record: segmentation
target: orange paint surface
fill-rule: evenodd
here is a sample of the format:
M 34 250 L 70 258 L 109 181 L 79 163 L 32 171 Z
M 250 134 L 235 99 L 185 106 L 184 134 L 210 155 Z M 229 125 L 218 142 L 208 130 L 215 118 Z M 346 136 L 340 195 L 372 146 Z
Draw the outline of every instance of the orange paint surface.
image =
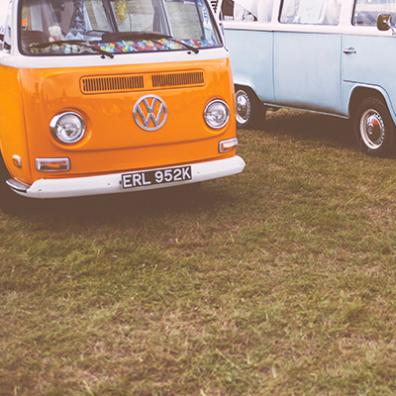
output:
M 229 61 L 225 59 L 204 61 L 106 67 L 54 69 L 10 69 L 0 66 L 0 77 L 2 92 L 8 93 L 0 113 L 0 140 L 3 156 L 11 175 L 21 181 L 30 184 L 37 179 L 92 175 L 196 162 L 232 156 L 236 153 L 218 154 L 218 141 L 236 136 L 233 89 Z M 136 125 L 132 112 L 135 103 L 143 96 L 149 94 L 157 95 L 164 100 L 168 108 L 168 118 L 166 124 L 156 132 L 146 132 Z M 87 123 L 87 133 L 82 141 L 74 145 L 61 144 L 50 134 L 49 123 L 54 115 L 69 110 L 75 111 L 83 115 Z M 116 92 L 83 93 L 82 79 L 88 77 L 116 77 L 125 75 L 143 77 L 144 87 Z M 207 126 L 202 115 L 208 101 L 219 98 L 227 102 L 231 111 L 230 123 L 223 130 L 215 131 Z M 205 82 L 162 87 L 153 87 L 153 74 L 192 72 L 203 72 Z M 69 157 L 72 165 L 69 173 L 41 173 L 36 170 L 34 160 L 40 157 Z M 12 163 L 12 154 L 21 155 L 24 166 L 18 170 Z

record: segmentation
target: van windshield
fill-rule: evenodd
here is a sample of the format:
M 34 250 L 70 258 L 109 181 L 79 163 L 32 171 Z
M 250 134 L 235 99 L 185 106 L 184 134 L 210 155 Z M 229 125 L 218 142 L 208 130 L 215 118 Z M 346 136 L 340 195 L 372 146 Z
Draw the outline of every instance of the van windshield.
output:
M 207 4 L 205 0 L 22 0 L 22 6 L 20 14 L 20 32 L 19 39 L 21 52 L 27 55 L 77 55 L 99 53 L 117 54 L 162 51 L 171 51 L 191 49 L 195 50 L 218 47 L 221 42 Z

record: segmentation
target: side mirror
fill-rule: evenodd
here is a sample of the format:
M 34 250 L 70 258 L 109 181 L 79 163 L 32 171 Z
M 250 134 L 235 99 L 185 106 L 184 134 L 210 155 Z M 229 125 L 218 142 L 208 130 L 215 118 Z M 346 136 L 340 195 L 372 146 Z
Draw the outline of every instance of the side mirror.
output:
M 389 14 L 380 14 L 377 19 L 377 26 L 378 30 L 383 31 L 393 30 L 392 23 L 392 16 Z

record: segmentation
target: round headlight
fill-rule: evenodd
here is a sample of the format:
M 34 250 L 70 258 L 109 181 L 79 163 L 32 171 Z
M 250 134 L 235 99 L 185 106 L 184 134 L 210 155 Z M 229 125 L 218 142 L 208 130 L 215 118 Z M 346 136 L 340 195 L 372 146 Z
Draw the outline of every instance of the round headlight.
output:
M 230 113 L 228 105 L 224 101 L 220 100 L 214 100 L 207 105 L 203 115 L 208 126 L 213 129 L 220 129 L 227 125 L 229 121 L 230 117 Z
M 86 127 L 83 118 L 79 114 L 72 112 L 66 112 L 57 115 L 51 120 L 50 124 L 50 128 L 52 133 L 56 139 L 63 143 L 68 144 L 73 144 L 79 142 L 84 136 Z

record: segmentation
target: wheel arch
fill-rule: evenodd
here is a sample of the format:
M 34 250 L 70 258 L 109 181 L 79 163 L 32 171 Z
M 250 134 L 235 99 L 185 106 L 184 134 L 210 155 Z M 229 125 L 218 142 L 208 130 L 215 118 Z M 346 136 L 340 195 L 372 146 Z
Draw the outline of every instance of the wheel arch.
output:
M 4 158 L 3 152 L 3 148 L 0 140 L 0 176 L 10 177 L 10 174 L 6 165 Z
M 238 89 L 243 88 L 241 89 L 245 89 L 251 92 L 256 98 L 258 102 L 262 102 L 261 101 L 258 96 L 256 92 L 253 87 L 247 84 L 240 83 L 234 82 L 235 93 L 236 93 Z
M 394 123 L 396 124 L 396 115 L 389 96 L 385 90 L 382 87 L 378 86 L 360 85 L 356 85 L 351 91 L 349 100 L 348 113 L 350 118 L 353 118 L 355 112 L 358 104 L 361 100 L 369 96 L 373 96 L 378 98 L 382 100 L 386 103 L 389 112 L 392 118 Z
M 245 77 L 247 76 L 235 74 L 233 80 L 234 87 L 238 86 L 240 87 L 249 88 L 258 98 L 256 87 L 253 81 L 252 81 Z

